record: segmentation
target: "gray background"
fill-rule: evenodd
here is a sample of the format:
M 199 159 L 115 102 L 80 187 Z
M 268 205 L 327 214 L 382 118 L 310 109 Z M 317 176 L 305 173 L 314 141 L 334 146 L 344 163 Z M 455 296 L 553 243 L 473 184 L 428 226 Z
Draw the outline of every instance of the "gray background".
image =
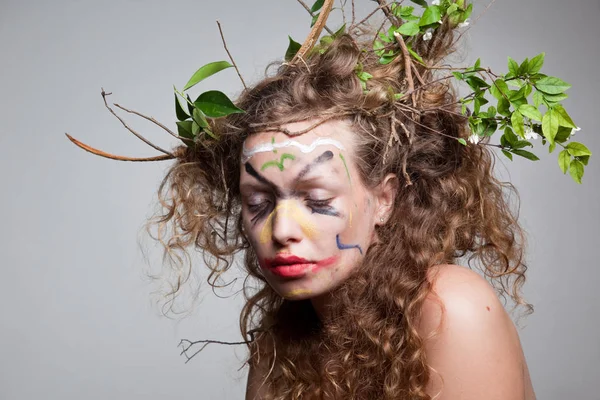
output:
M 160 254 L 140 229 L 154 207 L 156 190 L 167 164 L 120 163 L 96 157 L 77 149 L 65 139 L 64 132 L 107 151 L 129 155 L 157 154 L 123 129 L 103 106 L 99 88 L 114 92 L 110 100 L 151 115 L 167 123 L 174 120 L 172 84 L 180 88 L 201 64 L 226 58 L 214 20 L 221 19 L 230 48 L 247 81 L 257 82 L 267 62 L 281 57 L 287 46 L 287 33 L 299 40 L 308 32 L 308 16 L 294 0 L 208 2 L 204 1 L 0 1 L 0 170 L 3 188 L 0 203 L 3 213 L 0 240 L 2 275 L 0 282 L 0 399 L 165 399 L 242 399 L 247 370 L 238 370 L 245 348 L 211 346 L 187 365 L 176 347 L 180 338 L 239 340 L 237 318 L 242 298 L 219 299 L 204 287 L 196 308 L 180 319 L 164 319 L 155 303 L 142 249 L 146 249 L 152 269 L 160 266 Z M 556 157 L 538 143 L 534 150 L 543 160 L 534 163 L 523 159 L 498 164 L 498 173 L 511 179 L 521 192 L 521 222 L 529 234 L 529 278 L 524 294 L 537 310 L 522 322 L 521 338 L 539 399 L 600 399 L 597 388 L 600 338 L 598 278 L 599 214 L 600 142 L 596 131 L 600 26 L 599 0 L 499 0 L 467 34 L 469 50 L 464 62 L 472 61 L 474 53 L 495 70 L 504 72 L 507 54 L 518 60 L 547 51 L 544 71 L 574 84 L 565 105 L 582 130 L 575 136 L 594 152 L 581 186 L 559 172 Z M 201 90 L 218 88 L 233 96 L 241 89 L 233 69 L 207 80 Z M 131 125 L 166 148 L 175 144 L 168 135 L 144 121 L 126 115 Z M 372 5 L 365 0 L 357 0 L 364 10 Z

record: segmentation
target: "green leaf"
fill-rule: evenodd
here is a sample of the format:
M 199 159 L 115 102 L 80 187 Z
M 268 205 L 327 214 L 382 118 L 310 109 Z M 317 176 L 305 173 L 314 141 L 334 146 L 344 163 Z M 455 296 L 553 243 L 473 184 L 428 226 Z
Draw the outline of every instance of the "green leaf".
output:
M 424 0 L 411 0 L 412 2 L 421 6 L 424 8 L 427 8 L 428 6 L 426 1 Z
M 225 94 L 219 91 L 209 91 L 204 93 L 203 93 L 198 97 L 194 103 L 194 105 L 202 111 L 207 117 L 214 118 L 223 117 L 235 113 L 243 113 L 244 111 L 235 106 Z
M 464 78 L 462 73 L 455 71 L 452 72 L 452 73 L 454 77 L 458 80 L 463 80 Z
M 531 75 L 537 74 L 541 69 L 544 63 L 544 61 L 545 53 L 543 52 L 531 59 L 529 63 L 528 73 Z
M 510 105 L 509 101 L 504 98 L 502 98 L 498 100 L 497 109 L 498 113 L 499 113 L 504 116 L 510 116 Z
M 544 96 L 542 92 L 535 90 L 537 91 L 533 94 L 533 98 L 534 104 L 537 108 L 538 107 L 544 102 Z
M 519 139 L 515 134 L 509 126 L 504 129 L 504 133 L 501 139 L 501 141 L 503 137 L 504 139 L 511 147 L 515 145 L 515 144 L 519 142 Z
M 567 150 L 562 150 L 559 154 L 558 160 L 559 166 L 564 175 L 565 174 L 566 174 L 568 168 L 571 160 L 571 156 L 569 154 Z
M 209 125 L 205 115 L 200 109 L 196 108 L 193 111 L 192 120 L 201 128 L 205 128 L 209 127 Z
M 419 25 L 415 22 L 408 22 L 403 24 L 396 30 L 401 34 L 407 36 L 413 36 L 417 35 L 420 31 Z
M 509 73 L 514 77 L 518 76 L 519 75 L 518 72 L 519 66 L 517 62 L 509 56 L 508 59 L 508 65 Z
M 466 139 L 460 138 L 458 140 L 462 145 L 467 146 L 467 142 L 464 140 Z
M 499 100 L 504 98 L 509 91 L 508 87 L 506 83 L 503 79 L 496 79 L 490 88 L 490 92 L 493 96 Z
M 570 164 L 569 170 L 570 174 L 574 181 L 580 184 L 582 183 L 582 178 L 584 174 L 584 167 L 582 163 L 578 160 L 573 159 Z
M 554 143 L 554 139 L 558 131 L 558 117 L 554 111 L 550 108 L 545 114 L 542 119 L 542 128 L 543 134 L 550 143 Z
M 192 87 L 201 81 L 214 74 L 224 69 L 232 67 L 233 65 L 226 61 L 220 61 L 207 64 L 198 69 L 193 75 L 182 90 L 184 91 Z
M 582 163 L 583 164 L 587 166 L 590 156 L 581 156 L 577 157 Z
M 187 106 L 189 114 L 190 115 L 194 114 L 193 113 L 194 108 L 193 103 L 189 95 L 190 94 L 186 94 L 187 102 Z
M 320 13 L 317 13 L 313 15 L 311 21 L 310 27 L 312 28 L 317 21 L 320 15 Z
M 178 129 L 178 135 L 185 138 L 189 139 L 191 140 L 182 140 L 188 147 L 192 147 L 194 144 L 193 140 L 195 136 L 193 135 L 192 130 L 192 123 L 194 122 L 187 120 L 189 121 L 178 121 L 176 122 Z
M 533 120 L 540 121 L 542 121 L 542 116 L 540 112 L 537 107 L 536 107 L 532 105 L 524 104 L 518 107 L 518 109 L 521 114 Z
M 567 112 L 562 105 L 558 104 L 553 107 L 554 112 L 558 115 L 558 124 L 565 127 L 572 128 L 577 128 L 577 127 L 570 117 Z
M 515 133 L 522 137 L 524 137 L 525 134 L 524 129 L 524 123 L 522 114 L 518 111 L 514 111 L 511 116 L 511 119 L 512 127 Z
M 311 10 L 311 12 L 314 13 L 320 10 L 322 7 L 324 3 L 324 0 L 318 0 L 312 5 Z
M 563 92 L 571 87 L 571 85 L 565 82 L 558 78 L 554 77 L 544 77 L 536 82 L 535 87 L 539 90 L 545 93 L 550 94 L 559 94 Z
M 553 95 L 547 94 L 541 94 L 546 101 L 551 102 L 559 102 L 564 100 L 568 98 L 568 95 L 564 93 L 560 93 L 560 94 Z
M 180 103 L 176 93 L 175 94 L 175 102 L 176 114 L 177 118 L 179 121 L 183 121 L 190 117 L 189 116 L 183 109 Z
M 506 150 L 504 150 L 503 148 L 502 153 L 512 161 L 513 159 L 512 154 Z
M 549 144 L 549 153 L 551 153 L 555 150 L 556 146 L 556 142 Z M 545 140 L 543 138 L 543 144 L 545 144 Z
M 572 128 L 565 127 L 559 125 L 558 131 L 556 136 L 555 137 L 555 142 L 559 142 L 560 143 L 564 142 L 570 137 L 572 130 Z
M 420 27 L 421 26 L 425 26 L 433 24 L 439 22 L 441 18 L 441 12 L 440 7 L 433 5 L 428 7 L 427 7 L 422 16 L 419 22 Z
M 527 57 L 521 64 L 519 67 L 518 71 L 518 75 L 522 75 L 526 74 L 529 68 L 529 60 Z
M 576 142 L 571 142 L 566 146 L 566 150 L 573 156 L 591 156 L 592 154 L 590 150 L 584 145 L 580 143 Z
M 299 50 L 300 50 L 301 46 L 301 44 L 295 41 L 289 36 L 288 35 L 289 40 L 289 44 L 285 54 L 285 61 L 291 61 Z
M 532 153 L 525 150 L 519 149 L 513 149 L 515 150 L 511 150 L 511 152 L 518 155 L 526 158 L 530 160 L 535 161 L 539 160 L 539 158 L 535 155 Z
M 407 44 L 407 49 L 411 55 L 413 57 L 422 64 L 424 64 L 424 62 L 422 58 Z

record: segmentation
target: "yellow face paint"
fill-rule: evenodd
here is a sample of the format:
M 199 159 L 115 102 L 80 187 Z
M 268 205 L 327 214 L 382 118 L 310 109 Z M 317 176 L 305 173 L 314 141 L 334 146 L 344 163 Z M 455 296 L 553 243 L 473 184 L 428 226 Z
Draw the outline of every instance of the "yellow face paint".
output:
M 284 294 L 284 297 L 293 297 L 301 295 L 310 294 L 312 293 L 312 291 L 308 289 L 296 289 Z
M 292 217 L 299 225 L 305 235 L 310 239 L 314 238 L 316 231 L 315 225 L 306 219 L 303 215 L 302 210 L 298 208 L 292 200 L 284 200 L 269 214 L 261 231 L 259 239 L 262 244 L 266 243 L 270 241 L 272 236 L 272 221 L 275 213 L 282 213 L 282 216 Z

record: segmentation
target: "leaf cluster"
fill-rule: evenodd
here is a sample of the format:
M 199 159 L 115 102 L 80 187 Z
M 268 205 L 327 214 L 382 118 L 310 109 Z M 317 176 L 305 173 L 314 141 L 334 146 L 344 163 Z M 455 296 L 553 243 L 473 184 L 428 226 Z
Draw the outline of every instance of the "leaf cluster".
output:
M 205 79 L 225 69 L 233 67 L 233 65 L 226 61 L 219 61 L 206 64 L 197 70 L 188 81 L 181 92 L 174 88 L 175 94 L 175 106 L 177 119 L 178 135 L 189 140 L 183 140 L 188 146 L 192 146 L 201 141 L 207 136 L 217 141 L 218 137 L 210 128 L 209 119 L 220 118 L 236 113 L 243 113 L 244 111 L 235 106 L 228 96 L 222 92 L 215 90 L 206 91 L 202 93 L 193 101 L 188 94 L 181 93 L 188 90 Z M 186 110 L 182 106 L 178 97 L 179 95 L 187 104 Z

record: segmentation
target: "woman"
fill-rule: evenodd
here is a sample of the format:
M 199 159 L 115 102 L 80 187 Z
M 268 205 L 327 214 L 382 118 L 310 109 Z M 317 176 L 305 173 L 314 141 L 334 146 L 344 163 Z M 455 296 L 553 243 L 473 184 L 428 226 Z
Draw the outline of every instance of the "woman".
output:
M 167 211 L 156 223 L 174 228 L 166 242 L 168 252 L 184 251 L 192 243 L 214 258 L 206 260 L 215 278 L 230 267 L 233 255 L 243 250 L 249 276 L 260 283 L 257 290 L 249 294 L 241 316 L 241 333 L 251 336 L 247 399 L 535 399 L 517 332 L 490 284 L 470 269 L 453 263 L 468 252 L 480 262 L 500 293 L 526 305 L 519 295 L 526 267 L 522 262 L 524 236 L 501 191 L 511 187 L 492 176 L 493 154 L 486 145 L 463 145 L 456 139 L 470 137 L 467 123 L 446 80 L 437 82 L 432 71 L 415 63 L 421 89 L 411 96 L 405 66 L 400 60 L 382 66 L 356 35 L 340 35 L 330 44 L 297 63 L 283 64 L 276 75 L 245 91 L 236 104 L 246 112 L 215 121 L 211 128 L 220 138 L 178 150 L 178 159 L 161 186 L 160 196 Z M 452 28 L 445 22 L 429 41 L 419 37 L 413 44 L 428 65 L 437 65 L 451 50 Z M 372 76 L 364 86 L 357 74 L 358 64 Z
M 245 284 L 247 300 L 239 322 L 250 349 L 247 399 L 535 399 L 518 334 L 497 295 L 510 296 L 517 304 L 532 308 L 519 295 L 527 267 L 523 263 L 524 235 L 502 191 L 515 189 L 493 177 L 494 154 L 488 145 L 489 135 L 475 141 L 460 103 L 449 82 L 436 74 L 443 58 L 453 51 L 454 28 L 465 21 L 445 16 L 421 33 L 393 32 L 373 52 L 373 36 L 351 28 L 351 34 L 336 33 L 308 53 L 304 45 L 290 62 L 283 64 L 273 76 L 244 91 L 236 105 L 245 112 L 207 121 L 203 133 L 172 154 L 177 160 L 165 178 L 158 193 L 166 212 L 153 221 L 171 259 L 182 262 L 193 245 L 204 253 L 213 286 L 241 252 L 250 281 L 258 282 L 253 291 Z M 456 265 L 458 259 L 467 255 L 478 263 L 491 284 L 467 267 Z M 191 270 L 176 269 L 177 278 L 171 294 L 176 296 Z M 393 25 L 411 16 L 381 6 Z M 315 27 L 322 27 L 333 1 L 328 0 Z M 417 64 L 408 55 L 409 51 L 421 59 Z

